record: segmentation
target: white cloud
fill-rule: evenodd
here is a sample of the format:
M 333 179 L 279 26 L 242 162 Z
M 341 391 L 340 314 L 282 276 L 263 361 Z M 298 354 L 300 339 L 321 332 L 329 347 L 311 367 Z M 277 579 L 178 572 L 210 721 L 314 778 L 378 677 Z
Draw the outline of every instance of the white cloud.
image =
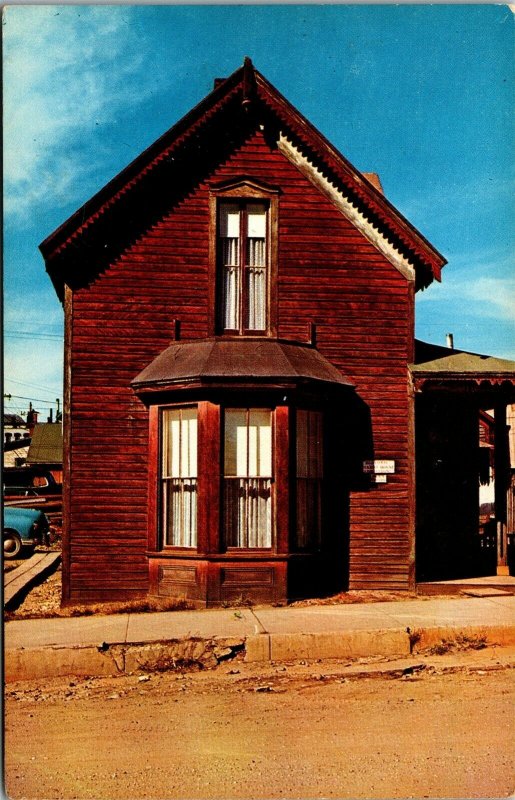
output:
M 474 313 L 478 316 L 485 316 L 513 322 L 515 306 L 515 279 L 501 279 L 493 277 L 484 277 L 470 284 L 466 284 L 461 291 L 461 295 L 466 302 L 472 302 L 477 304 Z
M 117 6 L 11 6 L 4 9 L 4 176 L 5 210 L 21 221 L 29 215 L 35 205 L 52 197 L 53 204 L 59 206 L 82 200 L 79 184 L 94 170 L 90 151 L 81 144 L 81 138 L 90 135 L 95 123 L 104 124 L 115 121 L 122 108 L 143 101 L 146 92 L 139 79 L 137 96 L 132 90 L 131 79 L 140 69 L 143 49 L 131 24 L 132 8 Z
M 63 365 L 63 311 L 57 299 L 46 293 L 24 291 L 22 303 L 19 296 L 15 302 L 16 292 L 7 292 L 4 317 L 4 392 L 14 395 L 30 396 L 53 399 L 58 396 L 62 398 Z M 46 391 L 41 392 L 41 387 L 47 387 Z M 23 406 L 25 401 L 18 401 Z
M 497 319 L 501 321 L 513 322 L 515 306 L 515 275 L 512 258 L 500 257 L 487 258 L 495 254 L 477 254 L 469 259 L 455 258 L 444 270 L 442 284 L 432 284 L 430 288 L 417 294 L 417 303 L 452 303 L 459 306 L 461 314 L 467 313 L 479 317 Z
M 62 333 L 64 314 L 62 307 L 49 286 L 46 292 L 37 291 L 31 292 L 23 290 L 23 303 L 19 294 L 12 288 L 5 292 L 6 301 L 3 318 L 4 330 L 19 329 L 37 331 L 42 330 L 54 333 Z
M 62 362 L 62 342 L 58 340 L 35 340 L 31 342 L 14 340 L 9 342 L 9 346 L 6 350 L 4 365 L 5 372 L 4 387 L 5 393 L 23 397 L 46 398 L 51 401 L 58 397 L 62 398 L 62 385 L 63 381 Z M 19 400 L 20 406 L 29 405 L 26 401 Z

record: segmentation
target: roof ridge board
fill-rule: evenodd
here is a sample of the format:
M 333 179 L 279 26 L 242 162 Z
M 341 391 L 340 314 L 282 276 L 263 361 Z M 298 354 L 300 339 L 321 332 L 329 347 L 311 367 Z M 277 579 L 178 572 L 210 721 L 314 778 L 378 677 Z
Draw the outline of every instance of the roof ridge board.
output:
M 299 127 L 296 133 L 308 148 L 311 144 L 303 139 L 302 133 L 306 131 L 330 155 L 335 164 L 330 166 L 339 168 L 343 173 L 340 179 L 347 177 L 352 178 L 352 185 L 347 188 L 363 192 L 365 200 L 373 204 L 377 212 L 382 212 L 385 205 L 391 216 L 397 219 L 401 226 L 408 229 L 407 233 L 420 242 L 424 249 L 432 254 L 433 258 L 430 263 L 437 267 L 438 273 L 447 262 L 445 258 L 407 219 L 388 199 L 385 195 L 381 194 L 373 185 L 333 144 L 260 73 L 256 70 L 255 72 L 259 88 L 266 93 L 270 99 L 280 103 L 285 106 L 289 114 Z M 319 151 L 318 156 L 324 158 Z M 439 269 L 436 264 L 440 264 Z
M 102 213 L 102 208 L 111 206 L 114 202 L 157 164 L 166 158 L 170 151 L 181 144 L 185 136 L 190 136 L 202 121 L 201 116 L 209 118 L 215 112 L 216 108 L 228 101 L 242 83 L 244 66 L 241 66 L 222 83 L 217 86 L 203 98 L 197 104 L 112 178 L 103 187 L 81 206 L 74 213 L 43 240 L 39 247 L 45 258 L 51 257 L 66 240 L 66 234 L 81 217 L 85 221 L 76 227 L 76 232 L 85 228 Z M 56 247 L 51 247 L 52 243 L 62 238 Z

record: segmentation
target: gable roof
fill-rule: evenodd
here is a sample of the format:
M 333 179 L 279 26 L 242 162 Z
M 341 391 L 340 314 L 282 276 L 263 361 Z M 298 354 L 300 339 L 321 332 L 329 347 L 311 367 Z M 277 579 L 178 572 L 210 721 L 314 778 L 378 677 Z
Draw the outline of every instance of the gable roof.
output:
M 11 427 L 26 428 L 27 426 L 25 421 L 20 415 L 12 413 L 3 413 L 3 423 L 4 427 Z
M 62 464 L 63 460 L 63 442 L 62 427 L 60 423 L 40 423 L 35 425 L 32 435 L 32 439 L 28 450 L 27 459 L 27 464 Z
M 58 296 L 63 297 L 65 281 L 72 284 L 79 274 L 84 278 L 92 271 L 91 264 L 109 257 L 110 245 L 117 231 L 128 229 L 127 219 L 139 217 L 154 198 L 157 175 L 166 172 L 168 186 L 184 182 L 186 174 L 194 175 L 200 169 L 199 157 L 210 141 L 229 146 L 227 133 L 237 121 L 242 131 L 256 125 L 261 117 L 266 119 L 283 151 L 299 168 L 309 170 L 312 178 L 333 199 L 342 198 L 341 208 L 364 220 L 364 232 L 400 255 L 413 269 L 417 288 L 423 288 L 440 276 L 445 259 L 383 195 L 376 182 L 357 170 L 337 149 L 254 68 L 248 57 L 243 65 L 224 81 L 217 80 L 213 91 L 114 178 L 39 245 Z M 223 130 L 225 135 L 217 140 L 212 128 Z M 226 126 L 228 112 L 233 115 L 232 125 Z M 138 209 L 133 205 L 137 196 L 141 202 Z

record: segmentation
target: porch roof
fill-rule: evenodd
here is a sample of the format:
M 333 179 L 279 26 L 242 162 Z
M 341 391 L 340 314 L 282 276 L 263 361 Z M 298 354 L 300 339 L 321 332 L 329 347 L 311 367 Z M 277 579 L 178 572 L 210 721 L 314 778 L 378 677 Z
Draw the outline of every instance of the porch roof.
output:
M 502 387 L 515 397 L 515 361 L 464 351 L 427 343 L 416 340 L 415 345 L 415 362 L 409 366 L 414 379 L 415 387 L 421 389 L 424 385 L 441 386 L 477 385 L 483 388 L 497 386 Z

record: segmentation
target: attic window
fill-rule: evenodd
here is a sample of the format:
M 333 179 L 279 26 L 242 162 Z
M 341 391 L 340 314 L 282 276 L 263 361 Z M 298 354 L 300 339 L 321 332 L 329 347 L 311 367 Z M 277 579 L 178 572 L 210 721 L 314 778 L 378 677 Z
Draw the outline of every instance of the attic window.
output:
M 210 273 L 212 329 L 215 334 L 241 335 L 275 335 L 276 321 L 275 279 L 277 256 L 277 231 L 278 189 L 259 182 L 241 177 L 211 187 L 211 213 L 212 217 L 211 238 Z
M 268 204 L 264 202 L 240 202 L 221 203 L 219 211 L 219 227 L 218 231 L 220 268 L 220 317 L 221 327 L 224 332 L 242 333 L 247 332 L 265 332 L 267 328 L 268 244 Z

